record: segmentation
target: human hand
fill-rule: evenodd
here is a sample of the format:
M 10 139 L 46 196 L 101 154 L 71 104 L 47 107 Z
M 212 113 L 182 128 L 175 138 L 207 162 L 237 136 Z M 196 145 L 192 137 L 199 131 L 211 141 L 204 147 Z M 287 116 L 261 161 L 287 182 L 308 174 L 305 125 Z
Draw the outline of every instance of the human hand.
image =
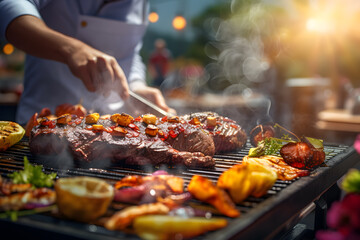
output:
M 69 67 L 71 71 L 74 75 L 82 80 L 85 86 L 89 91 L 93 92 L 97 91 L 105 96 L 108 96 L 112 90 L 118 93 L 122 99 L 127 99 L 129 96 L 129 90 L 125 74 L 121 68 L 118 64 L 115 58 L 102 52 L 95 49 L 85 44 L 80 44 L 82 45 L 74 50 L 69 56 L 66 62 Z
M 156 88 L 145 86 L 141 88 L 133 90 L 135 93 L 150 101 L 162 109 L 171 114 L 177 115 L 176 114 L 176 110 L 167 106 L 167 105 L 163 96 L 160 90 Z M 146 109 L 147 106 L 137 104 L 136 108 L 142 112 L 142 113 L 151 111 L 151 109 Z M 141 107 L 143 109 L 138 109 Z

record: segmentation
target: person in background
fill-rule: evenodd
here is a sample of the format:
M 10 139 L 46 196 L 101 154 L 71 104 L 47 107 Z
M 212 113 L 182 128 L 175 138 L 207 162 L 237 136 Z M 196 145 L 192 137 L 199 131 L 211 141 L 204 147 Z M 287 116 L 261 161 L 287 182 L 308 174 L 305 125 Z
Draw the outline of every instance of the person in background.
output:
M 47 107 L 54 111 L 55 107 L 64 103 L 76 104 L 82 101 L 85 108 L 104 114 L 110 114 L 116 112 L 126 112 L 130 114 L 141 108 L 140 104 L 134 107 L 129 101 L 129 89 L 153 102 L 166 111 L 175 111 L 168 107 L 160 91 L 145 84 L 145 66 L 139 54 L 142 44 L 142 40 L 147 24 L 148 4 L 146 0 L 43 0 L 0 0 L 0 36 L 21 50 L 27 53 L 25 64 L 24 83 L 24 90 L 19 103 L 17 111 L 16 121 L 22 124 L 27 122 L 32 115 L 43 108 Z
M 168 74 L 171 56 L 171 55 L 170 51 L 166 48 L 166 42 L 162 39 L 157 39 L 154 45 L 155 49 L 153 53 L 151 55 L 149 59 L 149 71 L 152 77 L 153 85 L 157 87 L 161 87 L 160 86 L 163 82 Z

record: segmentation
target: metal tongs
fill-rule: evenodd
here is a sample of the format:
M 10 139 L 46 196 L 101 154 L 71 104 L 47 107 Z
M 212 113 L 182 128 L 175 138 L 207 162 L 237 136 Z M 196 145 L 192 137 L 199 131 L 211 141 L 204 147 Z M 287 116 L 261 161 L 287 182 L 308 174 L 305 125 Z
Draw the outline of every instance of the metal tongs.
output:
M 146 105 L 157 112 L 165 116 L 172 116 L 174 115 L 168 112 L 167 112 L 156 105 L 150 101 L 146 99 L 131 91 L 129 91 L 129 95 L 134 98 L 141 102 L 142 103 Z

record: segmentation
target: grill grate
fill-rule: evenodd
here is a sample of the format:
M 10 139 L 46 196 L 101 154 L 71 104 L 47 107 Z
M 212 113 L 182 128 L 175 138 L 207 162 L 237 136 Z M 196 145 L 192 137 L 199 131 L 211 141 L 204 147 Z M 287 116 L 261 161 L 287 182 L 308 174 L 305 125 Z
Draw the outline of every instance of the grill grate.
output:
M 353 148 L 348 146 L 330 145 L 325 145 L 324 150 L 326 154 L 325 166 L 315 169 L 310 178 L 302 178 L 289 181 L 277 180 L 273 187 L 268 191 L 266 195 L 259 198 L 250 197 L 236 207 L 241 212 L 241 216 L 236 219 L 227 218 L 229 223 L 227 228 L 200 236 L 195 239 L 218 239 L 241 238 L 264 239 L 268 234 L 272 233 L 285 221 L 302 209 L 345 173 L 350 164 L 357 161 Z M 4 152 L 0 152 L 0 175 L 4 177 L 13 172 L 23 169 L 23 159 L 26 155 L 32 164 L 41 164 L 46 173 L 57 172 L 58 177 L 79 176 L 86 176 L 102 178 L 113 184 L 125 176 L 134 174 L 143 175 L 149 175 L 160 168 L 146 167 L 147 168 L 113 165 L 105 168 L 91 167 L 69 167 L 65 169 L 51 164 L 51 159 L 43 159 L 35 158 L 30 152 L 27 138 L 23 140 Z M 45 214 L 20 218 L 16 223 L 0 219 L 0 226 L 7 230 L 12 229 L 15 234 L 19 234 L 18 227 L 27 228 L 30 233 L 42 233 L 46 232 L 56 239 L 99 239 L 139 239 L 136 235 L 115 231 L 109 231 L 104 228 L 89 224 L 85 224 L 58 219 Z M 245 148 L 236 152 L 214 156 L 216 163 L 215 169 L 205 169 L 167 168 L 162 166 L 160 169 L 166 170 L 171 174 L 182 177 L 186 187 L 194 175 L 199 175 L 210 179 L 215 182 L 222 172 L 234 165 L 242 162 L 242 158 L 247 154 L 251 146 L 248 142 Z M 212 211 L 216 214 L 213 207 L 192 199 L 191 206 Z M 284 210 L 288 206 L 292 207 Z M 61 236 L 56 238 L 57 234 Z
M 4 152 L 0 153 L 0 174 L 4 177 L 13 172 L 23 169 L 23 159 L 26 155 L 32 164 L 43 164 L 45 173 L 57 172 L 58 177 L 81 176 L 97 177 L 105 179 L 110 183 L 113 183 L 121 179 L 125 176 L 134 174 L 141 175 L 147 175 L 158 169 L 150 167 L 144 169 L 140 167 L 126 166 L 120 166 L 114 165 L 103 169 L 89 167 L 91 168 L 74 167 L 67 169 L 63 169 L 56 167 L 51 167 L 47 166 L 46 161 L 36 159 L 30 152 L 27 139 L 25 139 Z M 216 182 L 221 173 L 234 165 L 242 162 L 242 158 L 247 155 L 247 154 L 251 146 L 249 143 L 241 150 L 232 153 L 217 155 L 214 156 L 216 163 L 215 169 L 191 169 L 179 168 L 165 169 L 171 174 L 182 177 L 184 181 L 186 187 L 194 175 L 200 175 L 208 178 L 215 182 Z M 258 198 L 250 197 L 237 207 L 243 214 L 254 208 L 260 203 L 269 198 L 277 194 L 297 180 L 296 179 L 291 181 L 284 181 L 278 180 L 268 192 L 265 196 Z M 326 158 L 325 165 L 328 160 L 344 151 L 349 147 L 346 146 L 325 146 Z

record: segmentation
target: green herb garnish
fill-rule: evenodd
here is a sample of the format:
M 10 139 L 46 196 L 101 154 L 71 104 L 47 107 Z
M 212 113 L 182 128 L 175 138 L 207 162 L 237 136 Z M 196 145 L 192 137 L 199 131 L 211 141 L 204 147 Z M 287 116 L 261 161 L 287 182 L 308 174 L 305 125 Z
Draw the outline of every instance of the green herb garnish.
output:
M 280 149 L 286 144 L 290 142 L 301 142 L 301 139 L 295 134 L 278 124 L 274 124 L 274 128 L 280 128 L 282 131 L 287 132 L 280 138 L 275 138 L 273 137 L 267 138 L 263 140 L 258 143 L 257 147 L 253 148 L 250 148 L 248 155 L 251 157 L 256 157 L 264 155 L 269 155 L 280 156 Z M 317 149 L 323 149 L 323 140 L 308 137 L 304 137 L 303 140 L 309 143 L 315 147 Z M 293 139 L 296 138 L 296 140 Z M 290 134 L 291 136 L 288 135 Z
M 341 186 L 344 191 L 348 193 L 360 193 L 360 171 L 356 169 L 350 169 L 348 173 L 345 176 L 342 182 L 341 181 Z
M 273 155 L 278 156 L 281 148 L 284 144 L 289 142 L 291 141 L 287 139 L 271 138 L 266 138 L 258 143 L 258 146 L 254 148 L 250 148 L 249 153 L 248 155 L 251 157 L 256 157 L 264 155 Z
M 42 171 L 42 166 L 40 165 L 35 166 L 35 165 L 30 164 L 26 156 L 24 156 L 24 169 L 20 171 L 9 174 L 9 177 L 12 179 L 13 183 L 18 184 L 29 183 L 33 185 L 35 187 L 52 187 L 54 184 L 54 180 L 58 174 L 54 173 L 47 174 Z

